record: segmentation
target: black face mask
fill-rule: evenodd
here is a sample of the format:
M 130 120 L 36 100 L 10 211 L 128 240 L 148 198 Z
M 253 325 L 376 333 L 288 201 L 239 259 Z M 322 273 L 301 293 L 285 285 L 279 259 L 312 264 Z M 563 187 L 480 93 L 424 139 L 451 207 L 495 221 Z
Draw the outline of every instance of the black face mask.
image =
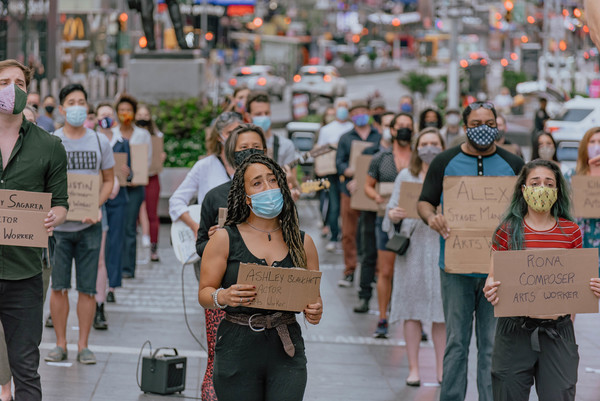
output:
M 135 124 L 139 127 L 144 128 L 149 127 L 151 125 L 151 121 L 149 120 L 137 120 Z
M 48 114 L 52 114 L 53 110 L 54 112 L 55 106 L 49 105 L 44 107 L 46 108 L 45 109 Z
M 254 154 L 264 154 L 264 150 L 260 149 L 250 148 L 239 151 L 234 152 L 234 159 L 236 166 L 237 167 L 238 167 L 243 163 L 245 159 Z
M 376 114 L 372 115 L 373 120 L 378 124 L 381 124 L 381 120 L 382 116 L 381 114 Z
M 401 128 L 397 130 L 397 133 L 395 139 L 399 142 L 401 141 L 406 142 L 410 142 L 412 137 L 412 130 L 409 128 Z

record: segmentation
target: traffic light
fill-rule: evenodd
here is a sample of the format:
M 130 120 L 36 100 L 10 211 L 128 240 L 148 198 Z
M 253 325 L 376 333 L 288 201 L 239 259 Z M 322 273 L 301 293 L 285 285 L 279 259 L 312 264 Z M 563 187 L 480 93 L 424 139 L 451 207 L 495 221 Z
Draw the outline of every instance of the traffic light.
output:
M 505 17 L 505 19 L 507 22 L 511 22 L 512 20 L 512 12 L 514 8 L 514 5 L 512 0 L 507 0 L 504 2 L 504 6 L 506 10 Z
M 127 25 L 128 17 L 127 13 L 124 12 L 120 14 L 118 19 L 119 25 L 119 31 L 124 32 L 127 30 Z

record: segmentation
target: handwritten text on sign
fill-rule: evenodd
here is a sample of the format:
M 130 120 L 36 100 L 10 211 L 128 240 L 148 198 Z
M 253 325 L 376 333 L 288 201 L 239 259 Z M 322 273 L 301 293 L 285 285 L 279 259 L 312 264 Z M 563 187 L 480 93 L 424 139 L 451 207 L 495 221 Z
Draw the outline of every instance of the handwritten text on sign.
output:
M 100 175 L 92 175 L 68 173 L 68 184 L 69 208 L 67 216 L 67 220 L 72 221 L 81 221 L 86 218 L 90 218 L 94 220 L 98 219 L 99 207 Z
M 489 270 L 493 230 L 479 229 L 466 229 L 462 230 L 451 230 L 448 238 L 445 242 L 445 271 L 449 273 L 458 273 L 462 274 L 477 273 L 482 273 L 487 274 Z
M 498 295 L 499 301 L 495 308 L 495 316 L 524 316 L 547 315 L 577 313 L 598 313 L 598 301 L 589 287 L 590 278 L 598 276 L 598 249 L 536 249 L 516 251 L 501 251 L 493 253 L 494 279 L 502 283 L 498 288 Z
M 422 189 L 422 183 L 410 182 L 406 182 L 404 180 L 401 184 L 398 205 L 398 207 L 403 208 L 407 214 L 407 218 L 419 219 L 420 218 L 417 211 L 417 205 Z
M 240 263 L 237 283 L 256 286 L 257 295 L 250 307 L 262 309 L 290 311 L 299 312 L 305 309 L 307 305 L 316 302 L 320 294 L 321 272 L 297 268 L 281 268 L 252 264 Z
M 571 179 L 573 207 L 575 217 L 586 218 L 600 218 L 600 177 L 594 176 L 586 176 L 574 175 Z
M 516 180 L 515 176 L 497 177 L 445 176 L 443 185 L 444 215 L 450 229 L 457 228 L 483 228 L 494 229 L 499 223 L 502 215 L 510 203 Z
M 50 210 L 52 194 L 48 193 L 44 193 L 10 190 L 0 190 L 0 244 L 16 246 L 47 247 L 48 241 L 48 234 L 44 224 L 44 220 Z

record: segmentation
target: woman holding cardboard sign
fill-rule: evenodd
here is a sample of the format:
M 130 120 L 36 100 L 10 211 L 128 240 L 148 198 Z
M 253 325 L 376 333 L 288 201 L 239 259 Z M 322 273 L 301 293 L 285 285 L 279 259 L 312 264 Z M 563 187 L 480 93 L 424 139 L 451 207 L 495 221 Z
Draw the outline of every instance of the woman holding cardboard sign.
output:
M 435 128 L 425 128 L 418 136 L 409 167 L 402 170 L 395 181 L 394 189 L 386 210 L 386 215 L 382 227 L 387 237 L 395 232 L 395 225 L 401 223 L 401 233 L 410 237 L 411 242 L 405 254 L 399 257 L 395 265 L 390 318 L 391 323 L 404 320 L 404 337 L 407 344 L 407 355 L 409 363 L 409 374 L 405 383 L 410 386 L 420 386 L 419 362 L 418 358 L 423 322 L 432 322 L 432 338 L 435 350 L 437 381 L 442 381 L 443 361 L 446 338 L 442 301 L 440 291 L 440 280 L 438 268 L 439 235 L 419 219 L 407 218 L 407 211 L 399 206 L 400 192 L 403 183 L 412 182 L 422 183 L 432 160 L 444 150 L 444 141 L 439 131 Z
M 570 315 L 499 317 L 497 325 L 492 360 L 492 388 L 495 401 L 505 400 L 509 401 L 528 400 L 531 387 L 535 378 L 536 389 L 540 400 L 574 400 L 579 357 Z M 492 249 L 496 251 L 542 248 L 582 248 L 581 231 L 570 215 L 570 202 L 568 188 L 559 168 L 554 162 L 538 159 L 525 165 L 518 178 L 510 206 L 494 237 Z M 494 279 L 494 269 L 492 265 L 483 291 L 488 301 L 494 305 L 498 304 L 497 288 L 502 284 Z M 600 298 L 600 278 L 591 278 L 590 287 L 596 296 Z
M 276 267 L 298 267 L 318 271 L 318 255 L 312 239 L 299 230 L 296 207 L 287 185 L 285 172 L 271 159 L 263 155 L 255 154 L 245 159 L 237 169 L 233 179 L 228 201 L 228 215 L 225 229 L 216 231 L 208 242 L 203 254 L 198 298 L 201 305 L 208 309 L 225 309 L 226 315 L 218 329 L 215 349 L 214 384 L 219 401 L 238 400 L 242 393 L 245 400 L 302 400 L 307 380 L 305 352 L 300 328 L 293 313 L 254 308 L 253 303 L 257 294 L 256 288 L 250 285 L 236 284 L 240 263 L 253 263 Z M 320 296 L 314 303 L 307 305 L 303 312 L 306 320 L 312 324 L 318 324 L 322 315 L 322 302 Z

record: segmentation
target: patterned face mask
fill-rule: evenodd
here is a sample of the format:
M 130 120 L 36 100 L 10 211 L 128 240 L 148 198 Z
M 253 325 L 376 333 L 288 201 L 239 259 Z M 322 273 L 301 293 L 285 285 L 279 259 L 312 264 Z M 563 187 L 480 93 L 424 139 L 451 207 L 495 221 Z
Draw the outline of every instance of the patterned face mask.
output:
M 466 135 L 473 147 L 480 151 L 484 151 L 490 148 L 490 147 L 495 141 L 498 134 L 498 127 L 491 127 L 485 124 L 480 125 L 480 126 L 472 128 L 467 128 L 467 132 Z
M 523 196 L 526 202 L 531 209 L 539 213 L 549 212 L 557 199 L 557 188 L 552 188 L 541 186 L 526 186 L 524 185 L 522 190 Z

